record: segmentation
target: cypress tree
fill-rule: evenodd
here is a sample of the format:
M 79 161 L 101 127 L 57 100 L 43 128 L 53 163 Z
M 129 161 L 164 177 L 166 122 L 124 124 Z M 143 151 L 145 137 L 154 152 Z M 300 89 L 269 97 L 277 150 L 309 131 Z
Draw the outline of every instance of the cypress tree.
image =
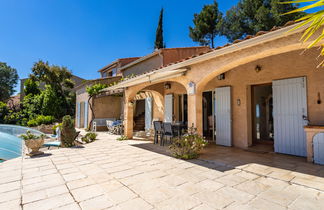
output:
M 154 46 L 155 49 L 165 48 L 165 44 L 163 38 L 163 15 L 164 9 L 162 8 L 160 12 L 160 15 L 158 25 L 156 32 L 156 38 Z

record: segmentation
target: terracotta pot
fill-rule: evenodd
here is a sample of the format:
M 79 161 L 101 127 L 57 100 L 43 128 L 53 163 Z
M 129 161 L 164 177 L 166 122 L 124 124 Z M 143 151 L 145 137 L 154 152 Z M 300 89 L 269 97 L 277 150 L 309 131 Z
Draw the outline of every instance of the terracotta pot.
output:
M 24 139 L 26 147 L 30 149 L 32 151 L 28 154 L 26 155 L 32 156 L 44 154 L 44 152 L 39 151 L 39 150 L 44 143 L 44 139 L 42 138 L 38 139 L 35 139 L 25 140 Z

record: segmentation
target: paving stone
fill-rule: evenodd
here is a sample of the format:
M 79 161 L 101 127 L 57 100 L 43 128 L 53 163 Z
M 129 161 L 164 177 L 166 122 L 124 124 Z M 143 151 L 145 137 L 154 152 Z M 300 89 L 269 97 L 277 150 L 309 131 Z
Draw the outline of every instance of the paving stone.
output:
M 282 190 L 274 189 L 270 189 L 260 194 L 259 197 L 265 200 L 270 201 L 274 203 L 276 203 L 282 206 L 287 206 L 295 200 L 295 199 L 299 196 L 293 193 L 283 193 Z
M 130 210 L 128 209 L 137 210 L 146 210 L 153 209 L 153 207 L 145 201 L 143 199 L 139 198 L 135 198 L 135 199 L 130 200 L 120 204 L 119 206 L 118 204 L 118 208 L 124 210 Z
M 80 179 L 86 178 L 86 177 L 85 175 L 78 172 L 73 173 L 65 174 L 64 173 L 63 177 L 66 182 L 67 182 Z
M 115 191 L 125 186 L 120 182 L 116 180 L 110 180 L 110 181 L 103 183 L 100 184 L 100 185 L 102 189 L 105 193 L 109 193 L 113 191 Z
M 51 209 L 67 205 L 73 203 L 74 201 L 71 195 L 67 193 L 68 194 L 64 194 L 41 200 L 30 203 L 23 205 L 23 209 L 26 210 L 31 210 L 40 209 L 44 210 Z
M 184 184 L 176 187 L 176 189 L 183 191 L 185 194 L 192 195 L 202 191 L 207 190 L 198 184 L 188 182 Z
M 113 206 L 113 204 L 111 200 L 105 195 L 100 195 L 102 196 L 95 197 L 88 200 L 83 201 L 79 203 L 79 204 L 83 210 L 96 210 L 105 209 Z
M 82 201 L 92 198 L 102 195 L 103 195 L 103 191 L 101 187 L 98 185 L 89 185 L 91 186 L 87 186 L 79 188 L 72 190 L 71 189 L 71 193 L 75 199 L 75 200 L 79 202 Z
M 234 186 L 242 183 L 248 180 L 242 177 L 231 174 L 230 175 L 224 176 L 214 180 L 228 186 Z
M 234 186 L 234 188 L 248 193 L 253 195 L 257 195 L 271 188 L 271 186 L 263 184 L 264 183 L 252 181 L 246 181 L 248 182 L 244 182 L 238 185 Z
M 261 198 L 257 198 L 255 199 L 249 203 L 249 207 L 250 206 L 255 209 L 262 209 L 266 210 L 267 209 L 278 210 L 282 210 L 286 209 L 286 208 L 275 203 L 265 200 Z
M 0 203 L 0 209 L 7 210 L 20 210 L 22 209 L 20 204 L 21 202 L 21 200 L 19 199 L 15 199 L 17 200 L 13 200 L 5 202 Z
M 220 209 L 224 208 L 234 202 L 236 202 L 235 201 L 224 196 L 216 192 L 208 191 L 202 191 L 204 192 L 200 192 L 194 195 L 193 196 L 209 206 L 216 209 Z
M 16 190 L 15 190 L 3 193 L 0 194 L 0 203 L 3 202 L 5 202 L 19 199 L 20 197 L 21 199 L 21 193 L 20 189 Z
M 185 183 L 187 181 L 180 176 L 176 175 L 170 175 L 168 176 L 162 177 L 157 180 L 158 181 L 159 181 L 163 182 L 172 187 L 175 187 Z
M 140 196 L 148 202 L 152 204 L 156 204 L 163 201 L 168 199 L 174 196 L 181 195 L 181 194 L 185 195 L 185 193 L 181 191 L 178 191 L 168 186 L 161 186 L 157 188 L 156 189 L 144 192 L 145 193 L 140 193 Z
M 116 190 L 109 193 L 108 196 L 113 202 L 114 204 L 118 204 L 134 198 L 139 196 L 137 196 L 137 195 L 126 187 L 122 187 L 122 188 Z
M 157 209 L 166 209 L 173 210 L 175 209 L 180 210 L 184 210 L 191 209 L 200 205 L 202 202 L 198 199 L 191 196 L 183 195 L 185 196 L 176 196 L 172 198 L 161 202 L 157 205 Z
M 204 180 L 195 184 L 196 185 L 197 185 L 205 190 L 214 191 L 215 191 L 223 187 L 224 187 L 224 185 L 218 182 L 211 180 L 207 179 L 205 180 Z
M 24 193 L 22 197 L 22 203 L 24 204 L 40 200 L 48 198 L 47 197 L 47 195 L 46 190 L 41 190 L 37 191 L 28 193 Z
M 86 186 L 91 185 L 96 183 L 92 180 L 94 179 L 87 178 L 83 178 L 83 179 L 74 180 L 69 182 L 67 182 L 67 185 L 70 190 Z
M 20 189 L 21 186 L 19 181 L 13 181 L 15 182 L 11 182 L 3 184 L 0 185 L 0 193 L 2 193 L 18 189 Z
M 51 188 L 46 189 L 46 193 L 48 197 L 50 197 L 62 194 L 67 193 L 69 192 L 68 187 L 67 189 L 66 185 L 58 185 L 60 186 L 56 186 Z
M 216 209 L 209 206 L 206 204 L 202 204 L 198 206 L 193 208 L 192 210 L 213 210 Z
M 240 190 L 238 190 L 232 187 L 225 187 L 218 190 L 217 189 L 217 193 L 218 193 L 228 198 L 236 201 L 237 202 L 244 204 L 253 199 L 255 196 Z
M 289 204 L 289 209 L 298 210 L 305 210 L 303 209 L 312 210 L 316 210 L 323 209 L 324 205 L 324 199 L 319 199 L 307 197 L 302 196 L 298 198 L 290 205 Z
M 54 210 L 81 210 L 81 209 L 78 204 L 74 203 L 70 204 L 69 204 L 56 208 L 52 209 Z

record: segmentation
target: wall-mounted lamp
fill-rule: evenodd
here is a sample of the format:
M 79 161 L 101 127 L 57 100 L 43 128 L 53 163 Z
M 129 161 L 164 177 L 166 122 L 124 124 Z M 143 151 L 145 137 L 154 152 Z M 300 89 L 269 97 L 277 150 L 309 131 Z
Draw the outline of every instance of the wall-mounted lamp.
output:
M 133 101 L 129 101 L 131 102 L 128 102 L 129 107 L 130 106 L 134 106 L 134 102 Z
M 223 73 L 219 75 L 217 77 L 218 80 L 225 80 L 225 73 Z
M 317 104 L 321 104 L 321 99 L 320 92 L 318 92 L 318 95 Z
M 237 105 L 240 106 L 241 104 L 241 100 L 239 99 L 237 99 Z
M 169 83 L 165 83 L 164 86 L 165 89 L 171 89 L 171 84 Z
M 255 68 L 255 70 L 257 73 L 261 71 L 262 69 L 263 68 L 259 65 L 258 64 Z

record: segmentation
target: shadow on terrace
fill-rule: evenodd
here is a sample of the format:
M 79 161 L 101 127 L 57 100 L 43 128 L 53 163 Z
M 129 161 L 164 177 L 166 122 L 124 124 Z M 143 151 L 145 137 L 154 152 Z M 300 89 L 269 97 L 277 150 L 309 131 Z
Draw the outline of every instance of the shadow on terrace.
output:
M 319 180 L 322 184 L 321 189 L 324 189 L 324 179 L 319 177 L 324 177 L 324 167 L 307 162 L 306 158 L 274 153 L 262 152 L 248 150 L 244 150 L 239 148 L 227 147 L 220 146 L 210 143 L 202 152 L 199 158 L 195 160 L 188 160 L 188 162 L 219 171 L 224 172 L 234 169 L 237 169 L 256 174 L 286 181 L 299 181 L 299 178 L 306 179 L 310 182 L 315 178 L 321 178 Z M 169 156 L 172 156 L 167 146 L 162 147 L 151 142 L 136 144 L 132 144 L 132 146 Z M 316 181 L 314 184 L 319 187 Z

